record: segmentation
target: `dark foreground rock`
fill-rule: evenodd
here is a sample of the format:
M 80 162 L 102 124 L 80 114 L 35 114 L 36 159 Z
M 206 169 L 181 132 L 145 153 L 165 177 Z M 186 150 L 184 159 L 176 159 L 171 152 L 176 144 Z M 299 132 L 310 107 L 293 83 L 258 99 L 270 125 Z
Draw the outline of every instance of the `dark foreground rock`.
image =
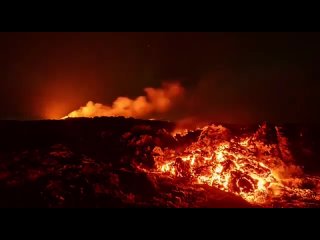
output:
M 23 122 L 10 121 L 0 122 L 0 207 L 50 207 L 59 208 L 70 207 L 173 207 L 254 207 L 239 197 L 208 186 L 189 185 L 167 177 L 161 177 L 155 174 L 138 171 L 136 166 L 144 166 L 151 169 L 154 164 L 151 154 L 155 146 L 175 148 L 180 144 L 169 133 L 175 127 L 172 123 L 156 121 L 147 121 L 119 118 L 97 118 L 95 119 L 78 119 L 62 121 L 45 121 Z M 307 140 L 297 138 L 298 130 L 294 134 L 292 144 L 297 150 L 300 143 L 304 146 L 304 150 L 297 153 L 300 157 L 309 156 L 307 164 L 315 169 L 318 163 L 315 151 L 307 148 L 318 146 L 316 142 L 312 140 L 313 145 L 307 144 Z M 193 140 L 180 137 L 182 143 Z M 189 138 L 196 138 L 192 134 Z M 306 129 L 303 134 L 308 134 Z

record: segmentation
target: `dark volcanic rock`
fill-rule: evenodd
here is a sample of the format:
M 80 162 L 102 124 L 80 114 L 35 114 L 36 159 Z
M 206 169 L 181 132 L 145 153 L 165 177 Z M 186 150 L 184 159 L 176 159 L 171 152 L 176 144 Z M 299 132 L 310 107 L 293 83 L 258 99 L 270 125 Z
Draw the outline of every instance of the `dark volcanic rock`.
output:
M 12 121 L 0 121 L 0 207 L 253 207 L 238 196 L 209 187 L 203 186 L 190 186 L 184 182 L 189 165 L 179 159 L 175 162 L 181 171 L 181 178 L 178 182 L 168 178 L 161 178 L 153 174 L 135 171 L 137 166 L 154 167 L 153 150 L 155 146 L 171 149 L 187 145 L 199 137 L 200 132 L 196 131 L 176 138 L 172 137 L 170 133 L 174 128 L 174 124 L 162 121 L 147 121 L 114 117 L 116 118 L 70 119 L 62 121 L 32 121 L 28 122 Z M 320 171 L 320 140 L 320 128 L 314 125 L 312 131 L 309 127 L 292 126 L 283 126 L 282 131 L 289 139 L 290 147 L 295 158 L 308 171 Z M 241 134 L 246 131 L 253 132 L 257 127 L 230 126 L 230 134 Z M 264 136 L 266 142 L 277 142 L 276 133 L 273 126 L 267 125 L 268 130 Z M 250 179 L 244 176 L 240 186 L 250 188 Z M 316 187 L 305 181 L 302 187 L 308 189 Z

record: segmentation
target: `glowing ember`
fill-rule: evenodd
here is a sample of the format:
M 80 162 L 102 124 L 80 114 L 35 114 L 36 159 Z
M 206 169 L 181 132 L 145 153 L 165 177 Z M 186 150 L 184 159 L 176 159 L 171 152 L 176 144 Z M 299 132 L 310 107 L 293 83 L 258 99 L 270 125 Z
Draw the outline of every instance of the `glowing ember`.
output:
M 298 166 L 294 165 L 293 159 L 287 145 L 287 140 L 281 133 L 281 129 L 276 127 L 276 134 L 277 138 L 275 143 L 268 143 L 266 140 L 266 125 L 264 124 L 254 133 L 250 135 L 236 137 L 231 135 L 227 128 L 220 126 L 211 125 L 203 128 L 197 140 L 187 147 L 182 152 L 168 149 L 154 148 L 155 169 L 154 173 L 178 179 L 183 179 L 192 184 L 206 184 L 238 195 L 249 202 L 257 204 L 267 205 L 289 196 L 295 196 L 302 198 L 307 198 L 313 200 L 320 200 L 318 192 L 319 187 L 318 180 L 309 178 L 302 175 L 302 171 Z M 313 181 L 315 185 L 313 189 L 305 189 L 301 187 L 303 182 L 308 180 Z

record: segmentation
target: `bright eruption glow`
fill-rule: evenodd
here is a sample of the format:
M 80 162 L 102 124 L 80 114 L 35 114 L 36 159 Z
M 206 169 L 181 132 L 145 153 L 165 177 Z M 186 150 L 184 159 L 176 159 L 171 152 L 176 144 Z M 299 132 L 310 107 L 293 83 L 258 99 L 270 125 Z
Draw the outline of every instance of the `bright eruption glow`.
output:
M 135 99 L 131 99 L 127 97 L 119 97 L 113 102 L 112 106 L 103 105 L 103 104 L 90 101 L 84 106 L 70 113 L 62 119 L 68 118 L 83 117 L 119 116 L 130 117 L 142 118 L 154 113 L 162 113 L 166 112 L 171 108 L 175 101 L 183 95 L 184 91 L 183 87 L 178 83 L 164 83 L 162 88 L 145 88 L 146 96 L 140 96 Z
M 262 125 L 255 133 L 244 133 L 236 136 L 223 126 L 209 125 L 202 122 L 193 123 L 193 119 L 186 119 L 179 123 L 172 134 L 177 141 L 182 138 L 189 140 L 188 137 L 191 133 L 192 139 L 176 149 L 162 148 L 157 146 L 153 149 L 154 169 L 136 165 L 137 169 L 142 171 L 162 177 L 167 177 L 192 186 L 208 185 L 239 196 L 251 203 L 266 206 L 273 206 L 294 201 L 293 206 L 302 206 L 306 202 L 319 202 L 320 179 L 304 175 L 302 169 L 295 164 L 294 159 L 289 149 L 288 139 L 282 133 L 279 127 L 272 128 L 275 139 L 268 141 L 268 129 L 266 124 Z M 164 113 L 171 109 L 176 102 L 184 93 L 183 87 L 177 83 L 165 83 L 160 89 L 150 88 L 145 88 L 146 96 L 140 96 L 135 99 L 130 99 L 126 97 L 119 97 L 113 102 L 112 107 L 90 101 L 84 106 L 79 109 L 68 114 L 65 118 L 107 116 L 119 116 L 141 118 L 148 117 L 152 114 Z M 188 131 L 188 125 L 195 125 L 196 130 Z
M 149 170 L 145 169 L 146 172 L 153 173 L 179 180 L 184 181 L 189 184 L 206 184 L 240 196 L 248 202 L 256 204 L 268 205 L 277 202 L 285 201 L 286 198 L 291 198 L 312 201 L 319 201 L 319 179 L 306 176 L 304 176 L 301 169 L 295 165 L 287 145 L 287 140 L 281 133 L 281 129 L 276 126 L 275 131 L 277 139 L 277 143 L 266 143 L 266 125 L 262 125 L 255 133 L 236 137 L 231 135 L 229 130 L 221 126 L 209 125 L 199 130 L 200 134 L 198 139 L 181 151 L 165 148 L 155 147 L 153 151 L 155 163 L 155 170 Z M 304 188 L 303 184 L 311 184 L 313 188 Z

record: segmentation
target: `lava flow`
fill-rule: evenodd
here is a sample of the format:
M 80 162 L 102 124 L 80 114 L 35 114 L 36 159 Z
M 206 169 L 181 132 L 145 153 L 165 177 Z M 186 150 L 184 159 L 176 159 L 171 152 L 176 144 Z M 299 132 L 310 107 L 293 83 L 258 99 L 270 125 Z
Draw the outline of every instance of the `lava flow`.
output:
M 237 136 L 232 135 L 228 129 L 221 126 L 209 125 L 203 128 L 197 130 L 199 134 L 196 140 L 182 149 L 172 149 L 156 147 L 153 150 L 153 155 L 155 162 L 155 169 L 149 172 L 168 177 L 196 186 L 200 184 L 205 184 L 229 192 L 236 194 L 252 204 L 257 204 L 263 206 L 276 206 L 276 204 L 290 199 L 301 200 L 298 206 L 303 206 L 303 202 L 308 201 L 319 201 L 319 181 L 317 178 L 304 176 L 302 169 L 295 164 L 288 147 L 287 139 L 281 133 L 281 128 L 275 126 L 275 133 L 276 139 L 271 143 L 267 141 L 267 128 L 264 123 L 255 133 Z M 176 134 L 174 138 L 183 137 L 183 135 Z M 306 185 L 311 186 L 306 189 Z

